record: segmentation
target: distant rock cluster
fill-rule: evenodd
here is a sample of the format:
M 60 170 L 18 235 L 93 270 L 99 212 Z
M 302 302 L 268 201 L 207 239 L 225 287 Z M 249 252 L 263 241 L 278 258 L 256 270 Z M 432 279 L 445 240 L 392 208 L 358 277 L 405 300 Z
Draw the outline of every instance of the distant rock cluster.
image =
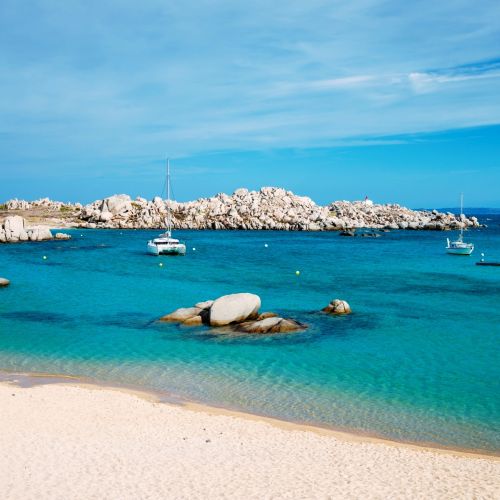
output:
M 33 227 L 32 228 L 26 227 L 26 222 L 24 218 L 16 215 L 16 216 L 7 216 L 0 226 L 0 243 L 13 243 L 27 241 L 43 241 L 55 239 L 71 239 L 70 235 L 63 233 L 58 233 L 54 236 L 49 228 L 41 226 Z
M 265 187 L 256 192 L 242 188 L 229 195 L 222 193 L 210 198 L 203 198 L 185 203 L 171 202 L 173 227 L 179 229 L 222 229 L 261 230 L 342 231 L 362 228 L 381 229 L 442 230 L 480 226 L 476 217 L 457 216 L 451 213 L 440 213 L 436 211 L 414 211 L 396 204 L 375 204 L 369 200 L 351 202 L 337 201 L 325 206 L 316 205 L 309 197 L 298 196 L 281 188 Z M 26 202 L 22 200 L 11 200 L 6 203 L 7 209 L 26 209 L 42 206 L 52 210 L 72 210 L 74 225 L 79 227 L 132 229 L 147 228 L 160 228 L 165 226 L 167 214 L 167 201 L 157 197 L 149 201 L 140 197 L 132 200 L 130 196 L 123 194 L 109 197 L 84 206 L 63 204 L 45 199 L 34 202 Z
M 60 210 L 66 208 L 72 210 L 80 210 L 83 206 L 79 203 L 74 204 L 51 200 L 48 198 L 43 198 L 30 202 L 23 200 L 14 199 L 6 201 L 5 205 L 8 210 L 32 210 L 38 208 L 46 208 L 52 210 Z

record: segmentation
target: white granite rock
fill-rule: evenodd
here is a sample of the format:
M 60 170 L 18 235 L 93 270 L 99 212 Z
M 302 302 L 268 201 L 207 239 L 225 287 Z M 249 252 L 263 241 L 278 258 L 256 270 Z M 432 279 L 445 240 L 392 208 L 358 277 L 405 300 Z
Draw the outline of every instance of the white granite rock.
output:
M 256 317 L 261 304 L 260 297 L 254 294 L 246 293 L 237 293 L 223 296 L 215 300 L 210 309 L 210 315 L 209 320 L 211 326 L 224 326 L 232 323 L 241 322 Z

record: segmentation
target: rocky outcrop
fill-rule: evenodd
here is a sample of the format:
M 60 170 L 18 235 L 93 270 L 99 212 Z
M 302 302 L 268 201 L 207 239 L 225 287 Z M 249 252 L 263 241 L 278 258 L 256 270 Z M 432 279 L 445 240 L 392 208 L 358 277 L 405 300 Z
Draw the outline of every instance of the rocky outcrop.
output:
M 51 232 L 47 227 L 39 226 L 30 228 L 26 227 L 26 222 L 22 216 L 7 216 L 0 226 L 0 243 L 11 243 L 29 241 L 41 241 L 52 240 L 54 237 Z M 57 239 L 69 239 L 71 235 L 60 236 L 64 233 L 57 233 L 60 235 Z
M 370 204 L 362 201 L 358 202 L 337 201 L 327 206 L 316 205 L 310 198 L 299 196 L 279 188 L 266 187 L 259 191 L 237 190 L 230 196 L 222 193 L 212 197 L 184 203 L 171 202 L 173 226 L 179 229 L 213 229 L 290 230 L 323 231 L 331 230 L 348 231 L 358 228 L 389 229 L 430 229 L 434 230 L 455 229 L 462 227 L 475 227 L 479 225 L 476 218 L 457 217 L 450 213 L 445 214 L 434 211 L 413 211 L 395 204 L 385 205 Z M 156 196 L 151 202 L 139 197 L 133 201 L 124 194 L 103 200 L 99 200 L 83 208 L 79 217 L 92 227 L 141 228 L 164 227 L 167 210 L 167 202 Z
M 171 202 L 173 227 L 179 229 L 236 229 L 265 230 L 344 231 L 350 236 L 356 228 L 386 229 L 435 230 L 458 229 L 462 227 L 478 227 L 480 222 L 474 217 L 456 216 L 450 213 L 440 213 L 436 211 L 414 211 L 396 204 L 375 204 L 370 200 L 350 202 L 346 201 L 336 201 L 326 206 L 320 206 L 308 197 L 300 196 L 280 188 L 264 187 L 258 191 L 249 191 L 243 188 L 237 190 L 231 195 L 221 193 L 211 197 L 183 203 Z M 128 195 L 122 194 L 109 197 L 84 206 L 61 204 L 60 209 L 74 211 L 74 225 L 91 228 L 158 228 L 166 226 L 167 202 L 159 197 L 149 201 L 141 197 L 132 200 Z M 60 203 L 45 199 L 34 202 L 11 200 L 5 206 L 29 209 L 35 206 L 47 206 L 56 209 Z
M 321 311 L 334 315 L 343 315 L 350 314 L 352 311 L 349 305 L 346 301 L 338 299 L 334 299 Z
M 260 297 L 256 295 L 247 293 L 237 293 L 223 296 L 217 299 L 198 303 L 192 307 L 178 309 L 162 317 L 160 321 L 180 323 L 185 326 L 195 326 L 206 325 L 214 328 L 213 332 L 224 333 L 233 332 L 259 334 L 282 333 L 305 330 L 308 326 L 297 321 L 280 317 L 273 313 L 267 312 L 260 315 L 258 313 L 261 303 Z
M 1 278 L 0 276 L 0 287 L 5 287 L 9 286 L 10 282 L 8 279 L 4 278 Z

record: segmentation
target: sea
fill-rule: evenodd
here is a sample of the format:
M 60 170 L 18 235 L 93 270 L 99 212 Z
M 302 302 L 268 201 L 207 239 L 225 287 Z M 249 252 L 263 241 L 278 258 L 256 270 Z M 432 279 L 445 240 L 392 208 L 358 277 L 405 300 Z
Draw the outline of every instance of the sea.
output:
M 471 257 L 446 255 L 446 238 L 456 236 L 453 232 L 421 231 L 390 231 L 377 238 L 343 237 L 336 232 L 213 231 L 177 231 L 175 235 L 186 242 L 189 251 L 185 257 L 154 257 L 146 254 L 146 243 L 159 231 L 139 230 L 67 230 L 72 240 L 0 245 L 0 276 L 11 279 L 11 285 L 0 290 L 0 370 L 4 372 L 39 373 L 76 376 L 103 383 L 132 386 L 165 394 L 177 401 L 192 401 L 245 412 L 406 442 L 494 453 L 500 452 L 500 267 L 475 266 L 483 252 L 485 260 L 500 261 L 500 215 L 480 215 L 479 219 L 489 227 L 470 230 L 464 236 L 477 247 Z M 187 327 L 161 322 L 157 319 L 177 308 L 239 291 L 259 294 L 263 311 L 271 311 L 306 323 L 309 329 L 298 333 L 267 335 L 218 334 L 205 327 Z M 349 316 L 332 317 L 320 312 L 334 298 L 347 300 L 354 312 Z

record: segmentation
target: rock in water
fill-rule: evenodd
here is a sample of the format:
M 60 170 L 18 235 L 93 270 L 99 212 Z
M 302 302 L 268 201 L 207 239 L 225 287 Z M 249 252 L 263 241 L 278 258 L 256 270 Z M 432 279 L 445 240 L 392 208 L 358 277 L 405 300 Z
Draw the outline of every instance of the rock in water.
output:
M 328 304 L 322 311 L 333 315 L 341 315 L 350 314 L 352 311 L 349 305 L 345 300 L 335 299 Z
M 62 240 L 67 240 L 71 239 L 71 235 L 64 233 L 56 233 L 55 235 L 55 239 Z
M 20 241 L 21 235 L 25 233 L 25 222 L 22 216 L 10 216 L 6 217 L 3 224 L 6 237 L 6 241 L 12 241 L 10 242 Z
M 197 315 L 189 318 L 182 322 L 184 323 L 181 324 L 188 326 L 201 326 L 203 323 L 203 319 L 201 315 Z
M 202 309 L 197 307 L 191 307 L 187 308 L 180 308 L 160 318 L 160 321 L 173 322 L 184 322 L 187 320 L 199 315 Z
M 246 293 L 237 293 L 223 296 L 215 300 L 210 309 L 209 321 L 211 326 L 224 326 L 233 323 L 242 322 L 248 319 L 253 319 L 257 317 L 258 311 L 261 305 L 260 297 L 254 294 Z
M 0 287 L 7 287 L 10 283 L 10 281 L 8 279 L 4 278 L 0 278 Z
M 238 332 L 259 334 L 274 333 L 284 333 L 303 330 L 307 329 L 307 325 L 301 323 L 291 319 L 286 319 L 279 317 L 270 317 L 263 319 L 234 325 L 233 329 Z
M 209 309 L 212 305 L 214 301 L 212 300 L 209 300 L 205 301 L 196 303 L 194 307 L 196 307 L 202 309 Z
M 243 323 L 239 325 L 235 325 L 235 330 L 247 333 L 268 333 L 271 329 L 279 324 L 283 319 L 279 317 L 270 317 L 264 319 L 248 322 Z
M 232 332 L 256 334 L 293 332 L 308 329 L 306 325 L 292 319 L 283 318 L 271 312 L 258 313 L 261 303 L 260 296 L 248 293 L 239 293 L 221 297 L 215 300 L 199 302 L 193 307 L 178 309 L 162 317 L 160 321 L 180 323 L 184 326 L 195 326 L 208 325 L 214 327 L 221 327 L 211 331 L 225 334 Z

